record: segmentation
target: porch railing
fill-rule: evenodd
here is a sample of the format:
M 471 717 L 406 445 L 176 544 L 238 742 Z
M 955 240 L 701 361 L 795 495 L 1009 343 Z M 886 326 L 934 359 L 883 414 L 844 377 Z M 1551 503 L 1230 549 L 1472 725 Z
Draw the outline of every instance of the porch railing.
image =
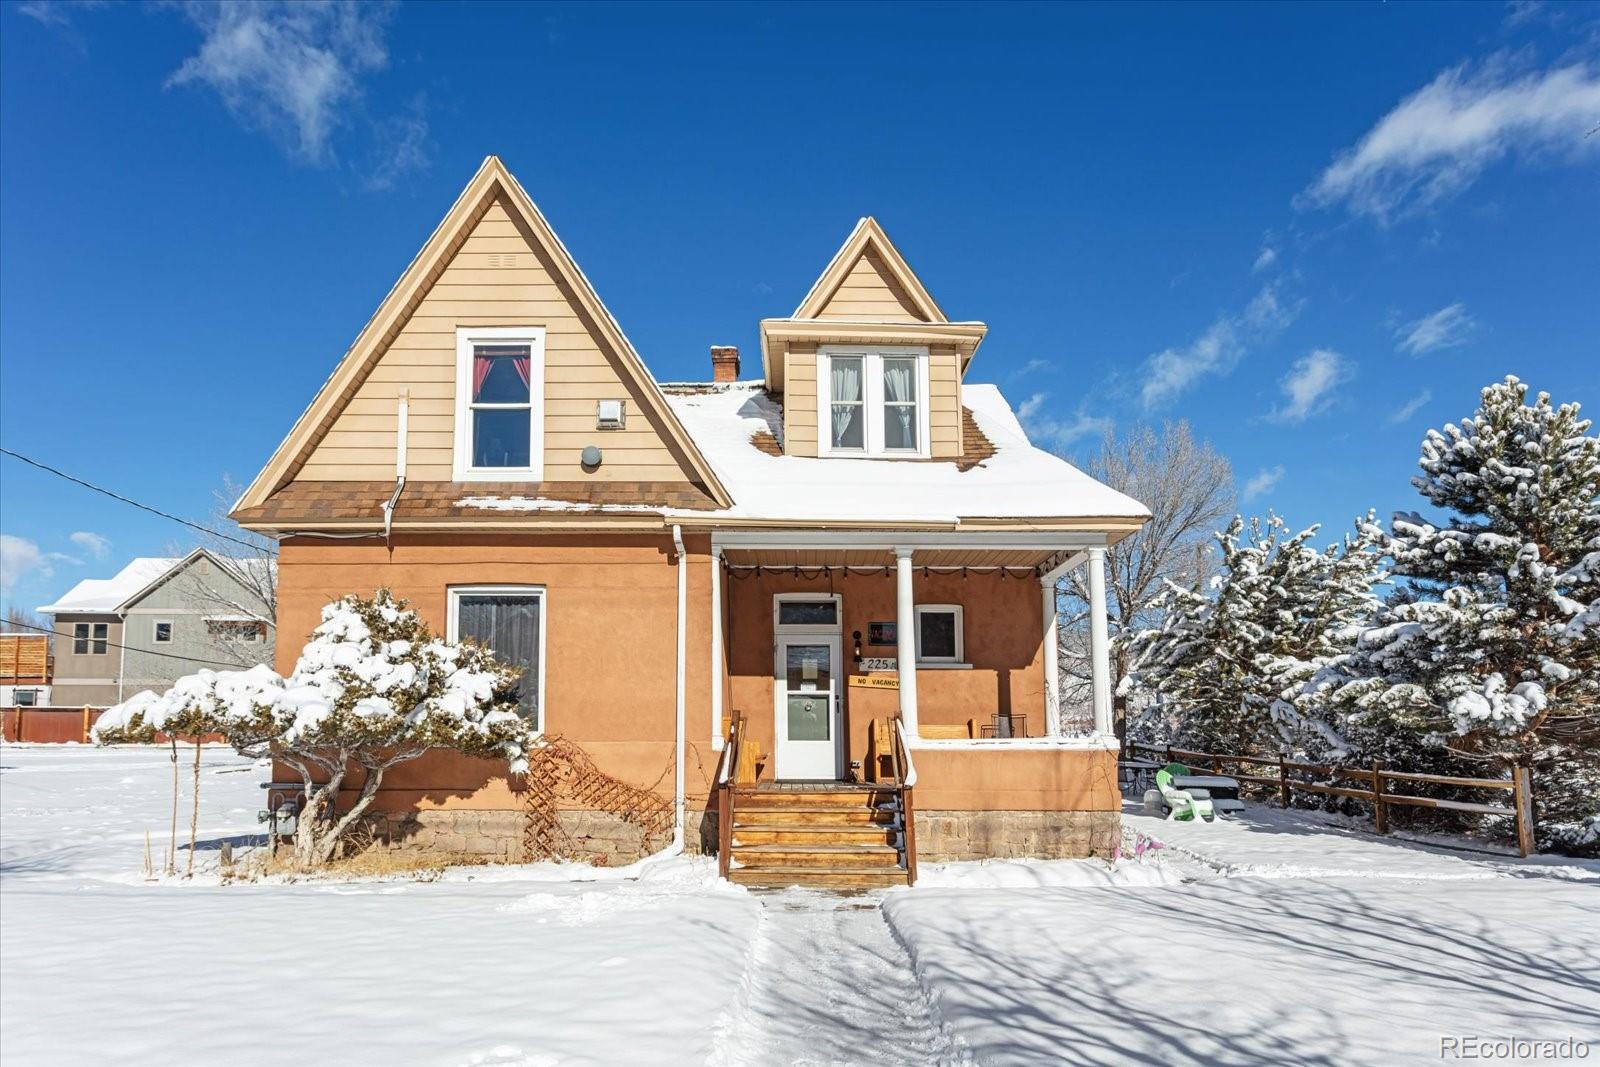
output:
M 907 878 L 908 884 L 915 884 L 917 873 L 913 788 L 918 777 L 911 755 L 903 719 L 898 714 L 893 718 L 894 732 L 893 755 L 896 777 L 900 785 L 901 816 Z
M 718 811 L 718 858 L 719 874 L 726 879 L 730 869 L 733 829 L 733 806 L 734 786 L 738 779 L 738 765 L 744 744 L 745 723 L 741 712 L 735 709 L 730 715 L 730 724 L 716 778 Z

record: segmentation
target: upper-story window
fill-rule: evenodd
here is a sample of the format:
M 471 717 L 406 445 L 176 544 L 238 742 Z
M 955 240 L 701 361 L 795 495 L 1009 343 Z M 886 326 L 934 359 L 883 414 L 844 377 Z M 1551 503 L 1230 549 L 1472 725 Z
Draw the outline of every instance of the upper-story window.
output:
M 487 327 L 458 329 L 454 475 L 459 480 L 538 480 L 542 479 L 544 329 Z
M 173 622 L 165 620 L 156 620 L 154 624 L 153 642 L 159 644 L 167 644 L 173 642 Z
M 75 623 L 74 628 L 73 653 L 80 655 L 90 654 L 103 655 L 108 652 L 108 623 Z
M 927 457 L 928 453 L 928 354 L 926 348 L 900 347 L 824 346 L 818 353 L 818 384 L 821 455 L 839 457 Z

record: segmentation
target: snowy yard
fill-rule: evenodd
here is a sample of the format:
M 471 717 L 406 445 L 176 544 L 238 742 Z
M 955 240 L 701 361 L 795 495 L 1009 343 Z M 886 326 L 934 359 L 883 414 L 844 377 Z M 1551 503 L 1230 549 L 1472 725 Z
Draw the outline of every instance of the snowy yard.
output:
M 1316 816 L 1252 807 L 1242 819 L 1197 826 L 1130 816 L 1128 825 L 1165 842 L 1157 860 L 1111 868 L 1091 862 L 927 866 L 918 889 L 845 899 L 797 891 L 758 897 L 717 881 L 708 861 L 672 860 L 641 880 L 575 881 L 555 866 L 450 871 L 442 882 L 220 885 L 214 873 L 216 848 L 254 835 L 264 770 L 220 748 L 206 751 L 201 867 L 196 883 L 145 883 L 140 869 L 147 829 L 159 850 L 168 815 L 170 769 L 161 750 L 7 746 L 0 754 L 3 866 L 0 890 L 0 1018 L 8 1063 L 303 1063 L 329 1057 L 356 1064 L 1190 1063 L 1384 1064 L 1438 1062 L 1441 1036 L 1579 1038 L 1600 1054 L 1600 863 L 1486 857 L 1382 838 Z

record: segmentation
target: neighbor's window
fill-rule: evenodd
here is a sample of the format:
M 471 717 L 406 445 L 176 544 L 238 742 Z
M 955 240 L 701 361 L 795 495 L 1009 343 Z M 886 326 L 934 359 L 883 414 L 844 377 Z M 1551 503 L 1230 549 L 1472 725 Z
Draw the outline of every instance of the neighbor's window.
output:
M 543 590 L 532 587 L 468 587 L 451 589 L 452 612 L 451 629 L 455 640 L 471 639 L 488 647 L 502 663 L 520 669 L 521 677 L 517 693 L 520 713 L 542 730 L 541 705 L 543 643 Z
M 960 605 L 919 605 L 915 607 L 917 659 L 922 663 L 962 663 L 964 652 L 963 611 Z
M 13 699 L 16 706 L 21 707 L 30 707 L 37 706 L 38 696 L 38 690 L 30 689 L 15 689 L 13 695 Z
M 538 478 L 542 472 L 542 423 L 543 331 L 500 329 L 458 330 L 457 476 L 482 479 L 512 475 Z
M 154 626 L 154 643 L 161 644 L 171 643 L 173 638 L 173 623 L 169 621 L 155 621 Z
M 221 619 L 206 619 L 207 632 L 214 638 L 224 640 L 251 643 L 261 640 L 263 628 L 263 623 L 251 620 Z
M 825 390 L 825 454 L 847 456 L 927 456 L 927 388 L 928 362 L 925 351 L 910 349 L 869 350 L 852 348 L 824 351 L 819 361 L 819 392 Z
M 108 623 L 75 623 L 74 628 L 73 653 L 81 655 L 89 654 L 100 655 L 106 654 L 108 647 Z

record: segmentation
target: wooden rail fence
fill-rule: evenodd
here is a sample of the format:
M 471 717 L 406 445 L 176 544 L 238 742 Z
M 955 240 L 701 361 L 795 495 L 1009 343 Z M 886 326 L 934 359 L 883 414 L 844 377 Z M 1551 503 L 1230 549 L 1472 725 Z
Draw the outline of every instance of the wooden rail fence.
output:
M 1376 762 L 1368 769 L 1297 762 L 1280 757 L 1263 757 L 1194 751 L 1134 742 L 1129 749 L 1136 755 L 1141 752 L 1167 763 L 1180 762 L 1194 770 L 1231 776 L 1242 782 L 1277 788 L 1281 806 L 1289 807 L 1295 791 L 1363 800 L 1373 806 L 1375 829 L 1380 834 L 1387 834 L 1389 806 L 1398 805 L 1513 817 L 1518 851 L 1523 858 L 1535 851 L 1531 775 L 1527 767 L 1514 767 L 1510 779 L 1471 778 L 1393 771 Z M 1510 806 L 1392 792 L 1390 782 L 1407 787 L 1433 785 L 1511 793 Z M 1245 773 L 1245 766 L 1265 766 L 1276 771 L 1272 774 Z M 1317 775 L 1327 782 L 1308 782 L 1290 775 L 1295 774 Z M 1340 779 L 1365 783 L 1365 787 L 1333 784 Z M 1233 772 L 1222 769 L 1231 763 Z

